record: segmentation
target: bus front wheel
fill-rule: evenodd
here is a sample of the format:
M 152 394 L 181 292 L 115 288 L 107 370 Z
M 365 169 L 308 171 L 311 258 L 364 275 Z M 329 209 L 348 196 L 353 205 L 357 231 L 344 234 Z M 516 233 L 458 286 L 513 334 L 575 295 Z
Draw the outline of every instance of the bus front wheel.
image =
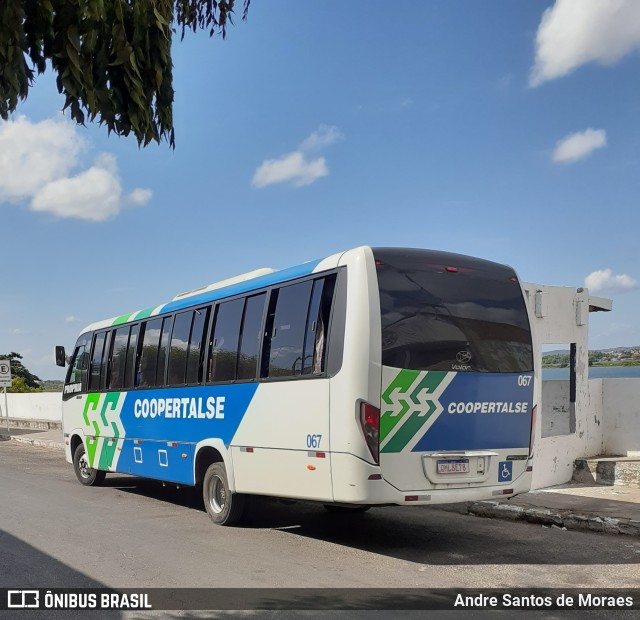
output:
M 75 473 L 78 480 L 83 486 L 98 486 L 105 480 L 106 472 L 96 469 L 90 467 L 84 444 L 80 443 L 75 450 L 73 458 L 73 464 Z
M 203 480 L 203 497 L 206 510 L 213 522 L 219 525 L 233 525 L 238 523 L 243 519 L 245 510 L 245 495 L 230 492 L 226 470 L 223 463 L 215 462 L 208 467 Z

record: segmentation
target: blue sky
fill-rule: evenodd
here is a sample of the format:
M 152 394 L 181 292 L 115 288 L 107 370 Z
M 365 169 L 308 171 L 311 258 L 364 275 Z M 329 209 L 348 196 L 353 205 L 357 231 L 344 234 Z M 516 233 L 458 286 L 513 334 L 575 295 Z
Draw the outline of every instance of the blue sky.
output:
M 640 5 L 632 0 L 604 3 L 597 0 L 458 2 L 400 0 L 392 4 L 378 0 L 295 2 L 253 0 L 247 23 L 237 19 L 225 41 L 199 33 L 174 42 L 176 151 L 163 144 L 140 149 L 133 138 L 108 137 L 100 126 L 75 127 L 60 112 L 62 102 L 50 73 L 38 78 L 28 99 L 8 123 L 0 123 L 0 253 L 5 260 L 0 289 L 0 352 L 20 351 L 28 367 L 42 378 L 61 378 L 51 354 L 56 343 L 71 347 L 82 325 L 168 300 L 177 293 L 263 266 L 281 268 L 363 244 L 433 248 L 473 255 L 513 265 L 523 280 L 551 285 L 584 286 L 586 277 L 593 293 L 614 298 L 614 312 L 590 316 L 592 348 L 640 344 L 639 293 L 640 97 L 636 79 L 640 68 Z

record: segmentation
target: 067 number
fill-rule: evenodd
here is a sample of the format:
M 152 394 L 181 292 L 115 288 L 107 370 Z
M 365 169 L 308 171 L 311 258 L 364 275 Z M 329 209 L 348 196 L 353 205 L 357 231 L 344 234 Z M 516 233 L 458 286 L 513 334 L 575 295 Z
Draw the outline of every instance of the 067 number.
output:
M 315 448 L 313 449 L 320 448 L 321 443 L 322 435 L 318 434 L 308 434 L 306 437 L 306 442 L 307 448 Z

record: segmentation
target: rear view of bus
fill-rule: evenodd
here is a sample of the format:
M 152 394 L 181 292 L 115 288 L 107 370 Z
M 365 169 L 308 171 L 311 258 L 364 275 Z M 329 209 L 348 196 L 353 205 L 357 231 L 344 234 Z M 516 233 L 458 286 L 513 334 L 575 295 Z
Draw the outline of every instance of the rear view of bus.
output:
M 378 458 L 383 479 L 398 491 L 403 503 L 440 503 L 509 496 L 530 490 L 532 429 L 535 416 L 533 348 L 529 320 L 522 287 L 511 267 L 461 255 L 423 250 L 373 248 L 380 300 L 382 351 L 382 375 L 379 425 Z

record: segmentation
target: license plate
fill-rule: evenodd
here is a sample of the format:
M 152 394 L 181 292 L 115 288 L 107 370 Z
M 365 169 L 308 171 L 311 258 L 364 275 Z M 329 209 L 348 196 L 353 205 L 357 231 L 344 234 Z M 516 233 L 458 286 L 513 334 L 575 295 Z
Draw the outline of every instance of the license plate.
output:
M 458 460 L 441 460 L 437 461 L 437 474 L 445 474 L 470 473 L 469 459 L 460 459 Z

